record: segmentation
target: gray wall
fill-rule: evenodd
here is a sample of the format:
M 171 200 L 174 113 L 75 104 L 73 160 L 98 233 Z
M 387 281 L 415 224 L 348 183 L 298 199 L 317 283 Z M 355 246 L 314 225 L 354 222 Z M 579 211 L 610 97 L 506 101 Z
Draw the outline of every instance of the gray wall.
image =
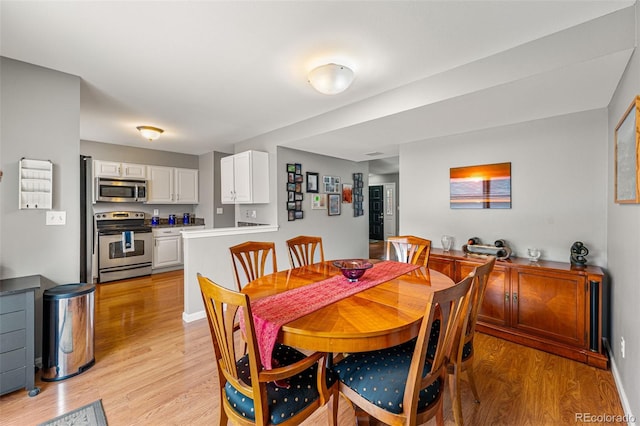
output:
M 304 193 L 304 219 L 289 222 L 286 209 L 286 163 L 301 163 L 303 174 L 308 171 L 317 172 L 321 175 L 340 176 L 346 182 L 352 182 L 352 173 L 360 172 L 367 177 L 369 164 L 352 162 L 305 152 L 282 148 L 277 148 L 277 158 L 271 159 L 278 164 L 274 170 L 277 180 L 272 187 L 278 188 L 273 196 L 271 205 L 277 209 L 278 227 L 277 232 L 266 232 L 244 235 L 206 236 L 184 239 L 185 259 L 185 314 L 188 318 L 204 310 L 196 277 L 199 272 L 221 285 L 233 288 L 234 282 L 231 259 L 228 247 L 246 241 L 273 241 L 276 245 L 277 266 L 279 270 L 289 268 L 286 240 L 301 234 L 322 236 L 326 260 L 332 259 L 360 257 L 368 257 L 368 216 L 353 217 L 352 205 L 342 204 L 342 215 L 329 217 L 327 210 L 311 210 L 309 194 Z
M 45 289 L 61 284 L 76 283 L 79 279 L 80 222 L 79 189 L 79 132 L 80 78 L 6 58 L 0 56 L 0 169 L 3 173 L 0 189 L 0 279 L 40 274 L 44 277 L 35 298 L 35 355 L 38 365 L 42 352 L 42 294 Z M 24 157 L 32 159 L 49 160 L 53 162 L 53 210 L 66 211 L 66 226 L 45 226 L 45 210 L 18 210 L 19 160 Z
M 498 239 L 505 239 L 516 255 L 525 257 L 527 247 L 541 247 L 543 259 L 568 262 L 572 242 L 582 241 L 590 251 L 588 258 L 590 264 L 606 266 L 606 187 L 607 165 L 604 159 L 607 153 L 606 110 L 598 110 L 552 118 L 405 145 L 400 148 L 401 191 L 400 196 L 400 234 L 415 234 L 431 239 L 438 246 L 442 234 L 449 234 L 455 237 L 454 247 L 458 249 L 471 237 L 479 237 L 482 242 L 491 244 Z M 475 210 L 449 208 L 449 168 L 454 167 L 502 162 L 511 162 L 512 208 Z
M 348 257 L 368 257 L 368 194 L 365 190 L 365 216 L 353 217 L 353 204 L 342 204 L 340 216 L 328 216 L 328 210 L 312 210 L 310 206 L 311 200 L 310 194 L 306 193 L 306 175 L 303 187 L 303 204 L 304 220 L 288 221 L 286 206 L 287 195 L 286 186 L 287 180 L 286 163 L 301 163 L 303 176 L 307 172 L 317 172 L 321 183 L 323 176 L 340 176 L 343 183 L 353 183 L 352 174 L 358 172 L 364 175 L 364 188 L 368 186 L 368 163 L 364 162 L 359 163 L 281 147 L 277 149 L 278 157 L 277 162 L 278 171 L 277 175 L 278 189 L 278 223 L 281 233 L 285 234 L 287 239 L 301 234 L 322 236 L 326 259 L 336 259 Z M 289 265 L 285 262 L 283 266 Z
M 151 141 L 148 149 L 100 142 L 80 140 L 80 154 L 90 156 L 98 160 L 124 162 L 151 165 L 195 169 L 199 169 L 199 163 L 198 156 L 167 151 L 154 150 Z
M 216 152 L 214 154 L 214 164 L 213 168 L 214 174 L 214 185 L 212 185 L 213 190 L 214 224 L 215 228 L 233 227 L 236 225 L 235 216 L 235 210 L 234 205 L 222 204 L 221 199 L 221 182 L 220 163 L 220 159 L 232 154 Z M 223 214 L 217 214 L 216 209 L 218 208 L 223 208 Z
M 197 215 L 205 219 L 206 228 L 218 228 L 235 227 L 235 205 L 222 204 L 221 199 L 221 192 L 220 159 L 232 154 L 217 152 L 210 152 L 199 156 L 199 179 L 200 183 L 199 192 L 199 203 L 195 209 Z M 217 208 L 223 208 L 223 214 L 217 214 Z
M 7 278 L 36 274 L 40 274 L 57 284 L 78 282 L 79 277 L 80 217 L 79 194 L 79 134 L 80 78 L 6 58 L 0 58 L 1 143 L 0 148 L 0 161 L 4 175 L 0 184 L 0 277 Z M 53 210 L 66 211 L 66 226 L 45 226 L 45 210 L 18 210 L 18 162 L 22 157 L 53 161 Z
M 624 390 L 623 397 L 631 411 L 636 417 L 640 416 L 640 334 L 640 317 L 637 313 L 640 305 L 640 278 L 638 241 L 640 241 L 640 204 L 614 204 L 614 129 L 634 97 L 640 94 L 640 54 L 637 50 L 633 55 L 609 107 L 608 124 L 608 195 L 603 202 L 607 207 L 607 222 L 608 269 L 611 279 L 611 330 L 612 370 L 622 384 Z M 620 346 L 621 337 L 625 338 L 626 356 L 622 358 Z M 636 4 L 636 22 L 640 23 L 640 5 Z M 636 31 L 636 46 L 640 45 L 640 35 Z

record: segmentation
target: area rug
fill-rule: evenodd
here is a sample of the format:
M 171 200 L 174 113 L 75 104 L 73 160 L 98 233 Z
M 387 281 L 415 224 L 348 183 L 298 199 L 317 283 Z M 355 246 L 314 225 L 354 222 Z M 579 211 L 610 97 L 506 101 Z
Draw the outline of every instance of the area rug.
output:
M 37 426 L 107 426 L 107 422 L 102 405 L 101 400 L 97 400 L 89 404 L 40 424 Z

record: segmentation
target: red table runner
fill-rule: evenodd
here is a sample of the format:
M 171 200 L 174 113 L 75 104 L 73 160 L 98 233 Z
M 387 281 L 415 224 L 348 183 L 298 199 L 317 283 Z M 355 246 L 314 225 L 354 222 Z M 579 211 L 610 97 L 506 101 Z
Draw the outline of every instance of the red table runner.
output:
M 385 261 L 375 264 L 359 281 L 351 283 L 344 276 L 339 275 L 308 285 L 257 300 L 251 303 L 254 325 L 260 353 L 261 361 L 265 369 L 272 369 L 272 353 L 281 327 L 285 324 L 333 303 L 419 268 L 418 265 L 389 261 Z

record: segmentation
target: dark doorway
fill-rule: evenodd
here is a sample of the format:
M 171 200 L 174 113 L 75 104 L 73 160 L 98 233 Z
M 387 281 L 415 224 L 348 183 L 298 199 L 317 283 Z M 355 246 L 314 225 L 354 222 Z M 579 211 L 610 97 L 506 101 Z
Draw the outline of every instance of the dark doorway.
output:
M 377 185 L 373 186 L 369 186 L 369 240 L 384 240 L 384 208 L 383 193 L 383 185 Z

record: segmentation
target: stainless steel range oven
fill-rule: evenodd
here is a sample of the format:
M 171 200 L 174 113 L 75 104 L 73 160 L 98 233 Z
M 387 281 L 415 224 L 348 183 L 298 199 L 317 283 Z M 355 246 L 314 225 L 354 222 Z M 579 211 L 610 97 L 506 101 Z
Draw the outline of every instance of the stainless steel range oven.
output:
M 106 212 L 94 214 L 98 244 L 98 274 L 99 282 L 105 282 L 147 275 L 151 274 L 152 262 L 152 231 L 150 225 L 145 225 L 144 212 L 131 212 L 122 211 L 118 212 Z

